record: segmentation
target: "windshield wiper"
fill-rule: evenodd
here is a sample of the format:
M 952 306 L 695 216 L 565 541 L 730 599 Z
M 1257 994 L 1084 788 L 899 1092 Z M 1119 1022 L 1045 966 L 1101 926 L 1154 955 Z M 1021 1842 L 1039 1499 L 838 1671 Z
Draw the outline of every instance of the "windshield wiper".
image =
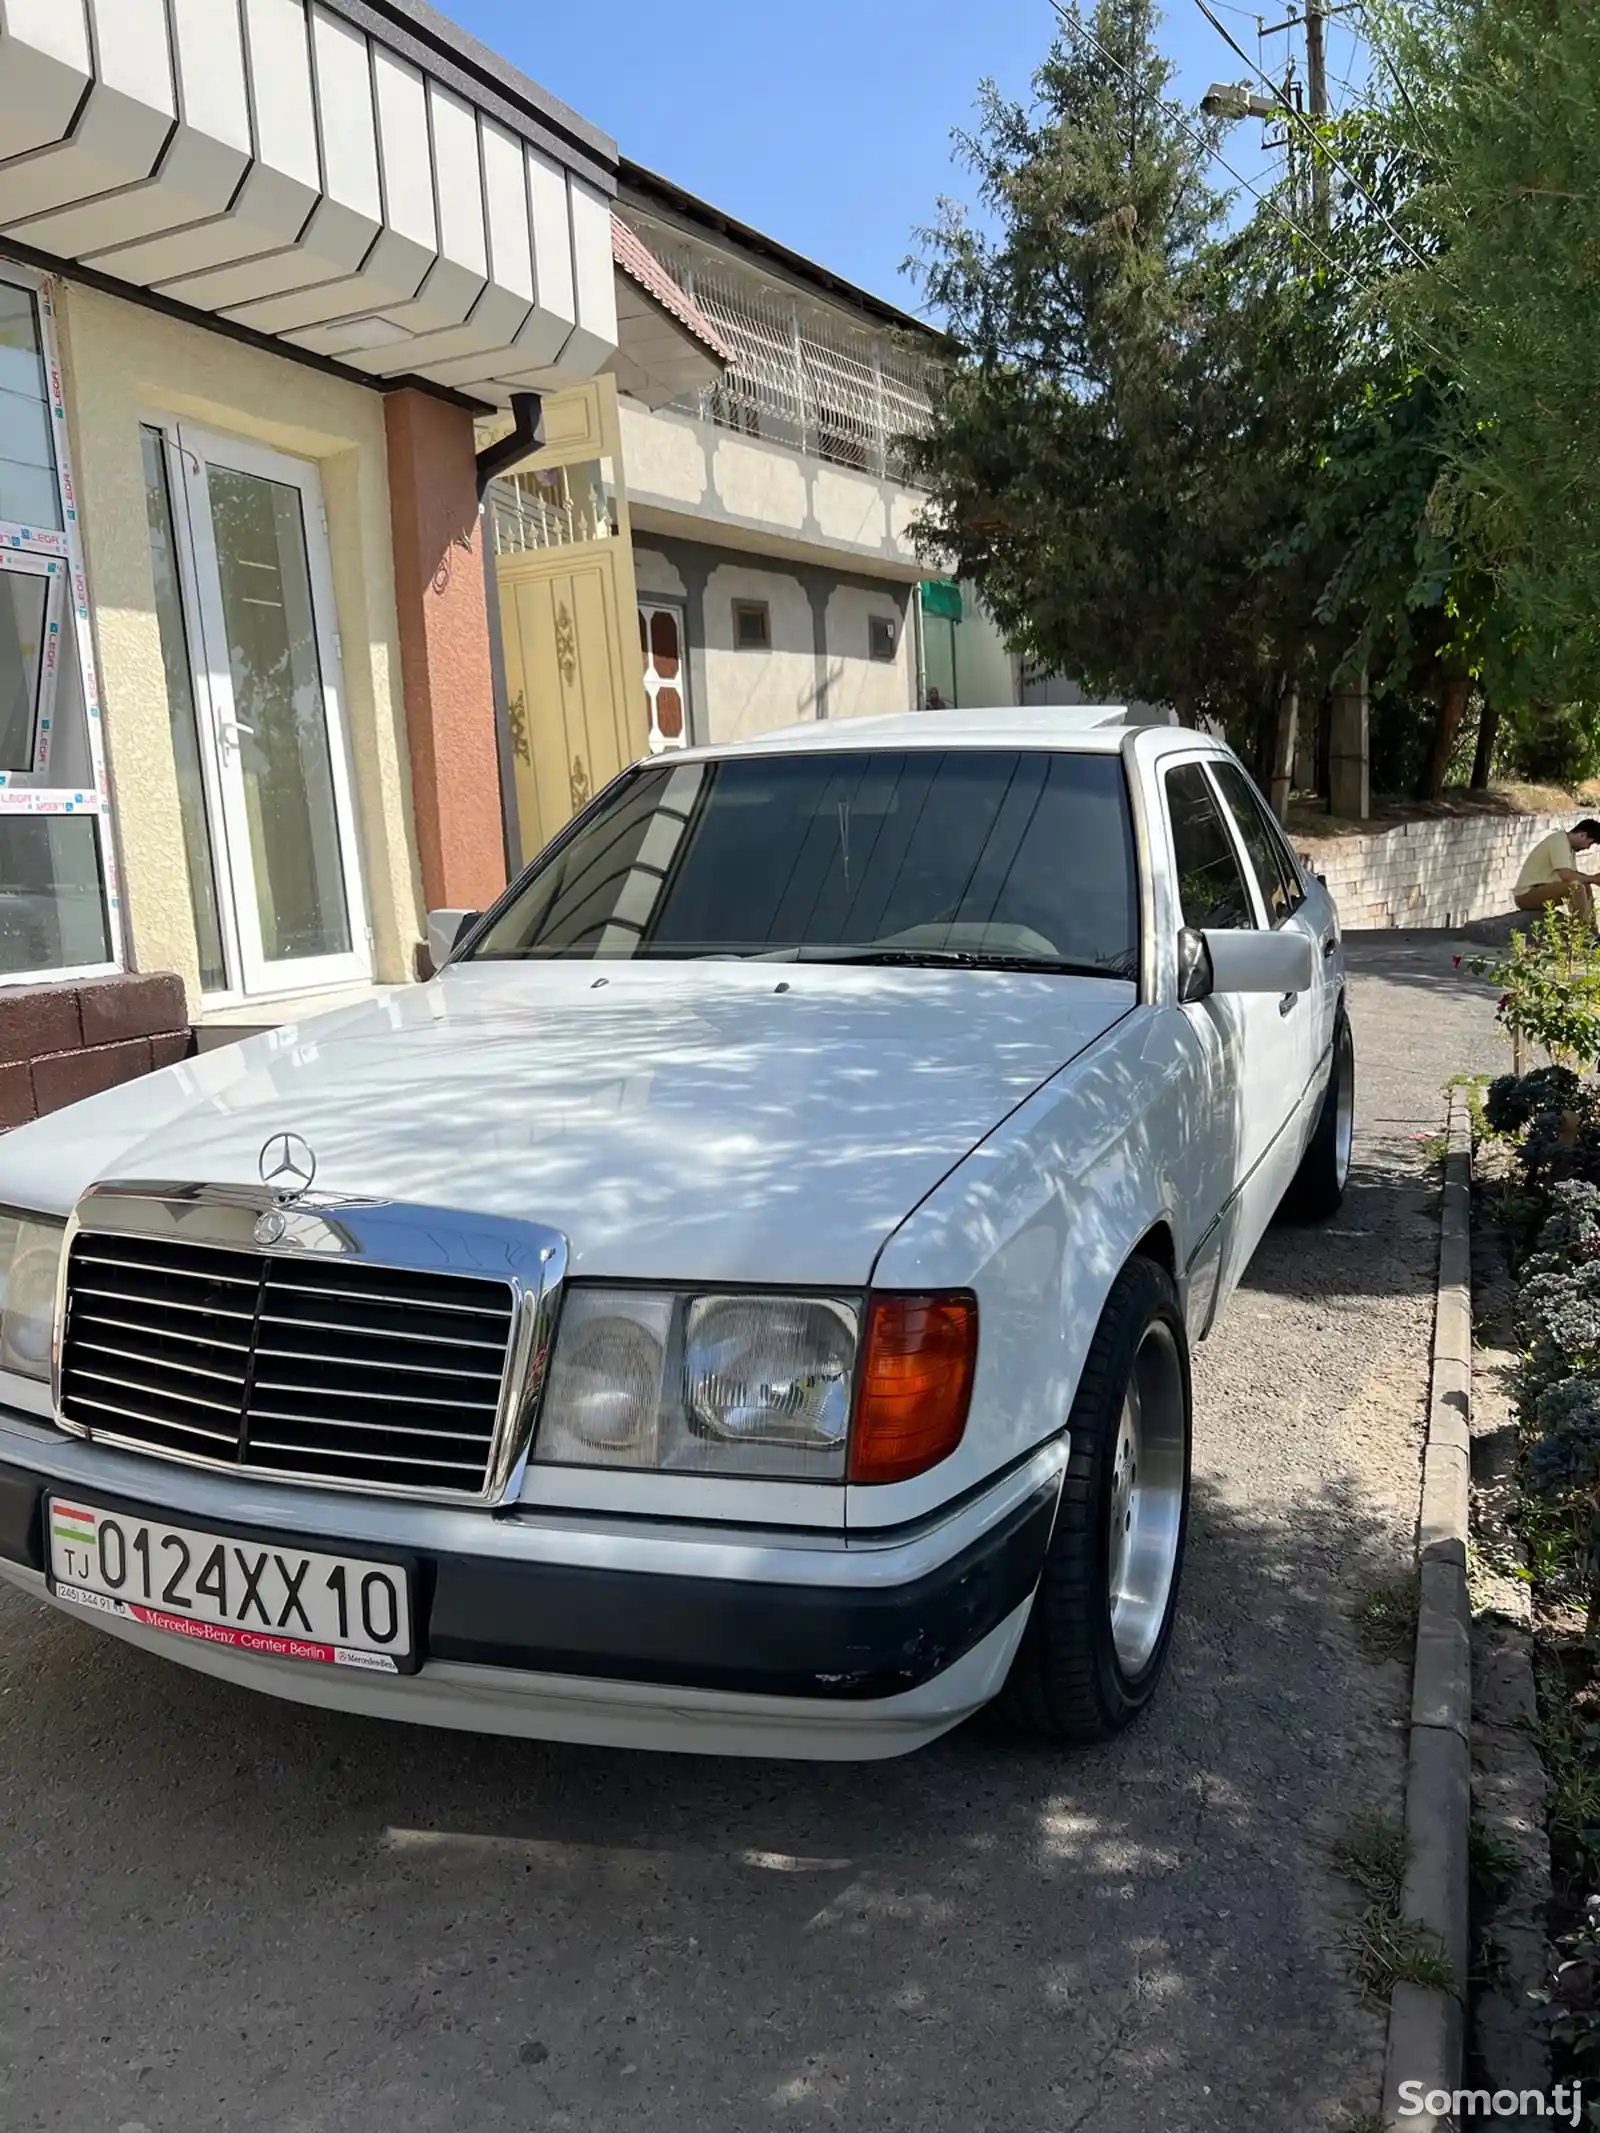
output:
M 1126 977 L 1126 972 L 1107 965 L 1004 951 L 987 951 L 884 944 L 843 945 L 803 944 L 780 951 L 774 951 L 753 960 L 783 960 L 840 964 L 1014 971 L 1107 978 Z

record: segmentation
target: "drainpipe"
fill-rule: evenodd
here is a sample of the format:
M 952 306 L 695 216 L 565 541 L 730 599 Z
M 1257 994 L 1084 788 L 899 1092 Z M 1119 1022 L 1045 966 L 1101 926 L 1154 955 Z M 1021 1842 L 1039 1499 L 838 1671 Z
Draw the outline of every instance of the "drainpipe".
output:
M 480 451 L 476 456 L 478 498 L 481 504 L 490 483 L 497 475 L 543 448 L 545 441 L 542 396 L 529 392 L 515 392 L 510 396 L 514 427 L 506 437 Z

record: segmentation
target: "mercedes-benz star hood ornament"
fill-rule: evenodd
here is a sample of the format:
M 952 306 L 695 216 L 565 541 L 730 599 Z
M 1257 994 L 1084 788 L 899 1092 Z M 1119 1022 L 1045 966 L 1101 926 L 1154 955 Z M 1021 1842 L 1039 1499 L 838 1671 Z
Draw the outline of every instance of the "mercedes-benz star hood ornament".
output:
M 272 1135 L 263 1145 L 258 1160 L 258 1169 L 262 1182 L 281 1197 L 295 1197 L 309 1190 L 316 1174 L 316 1157 L 309 1144 L 297 1134 L 285 1132 Z

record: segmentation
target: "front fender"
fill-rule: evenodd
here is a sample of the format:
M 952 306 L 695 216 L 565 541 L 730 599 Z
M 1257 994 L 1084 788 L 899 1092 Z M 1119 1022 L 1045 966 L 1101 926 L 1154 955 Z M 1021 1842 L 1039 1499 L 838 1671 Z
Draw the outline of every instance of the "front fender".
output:
M 874 1287 L 897 1290 L 973 1289 L 979 1302 L 979 1358 L 968 1427 L 954 1454 L 926 1474 L 904 1482 L 848 1490 L 846 1527 L 861 1530 L 920 1516 L 981 1483 L 1066 1425 L 1088 1347 L 1115 1277 L 1141 1240 L 1158 1227 L 1170 1232 L 1181 1291 L 1189 1261 L 1205 1238 L 1218 1194 L 1207 1133 L 1212 1108 L 1204 1060 L 1187 1021 L 1175 1010 L 1142 1006 L 1026 1100 L 937 1186 L 885 1243 L 873 1273 Z

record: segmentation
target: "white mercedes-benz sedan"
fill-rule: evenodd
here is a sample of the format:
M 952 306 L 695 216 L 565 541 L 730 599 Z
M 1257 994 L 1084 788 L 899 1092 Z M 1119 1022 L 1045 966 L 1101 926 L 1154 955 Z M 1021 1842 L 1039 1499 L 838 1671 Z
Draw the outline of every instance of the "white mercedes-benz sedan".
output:
M 686 1750 L 861 1759 L 913 1750 L 990 1702 L 1031 1731 L 1074 1743 L 1113 1735 L 1147 1704 L 1163 1670 L 1176 1610 L 1190 1489 L 1190 1343 L 1206 1336 L 1280 1201 L 1318 1217 L 1339 1205 L 1350 1163 L 1354 1067 L 1336 915 L 1225 746 L 1083 708 L 936 714 L 818 725 L 638 764 L 601 793 L 485 914 L 435 913 L 437 976 L 369 1004 L 208 1053 L 11 1133 L 0 1152 L 0 1574 L 119 1639 L 283 1698 L 510 1735 Z

